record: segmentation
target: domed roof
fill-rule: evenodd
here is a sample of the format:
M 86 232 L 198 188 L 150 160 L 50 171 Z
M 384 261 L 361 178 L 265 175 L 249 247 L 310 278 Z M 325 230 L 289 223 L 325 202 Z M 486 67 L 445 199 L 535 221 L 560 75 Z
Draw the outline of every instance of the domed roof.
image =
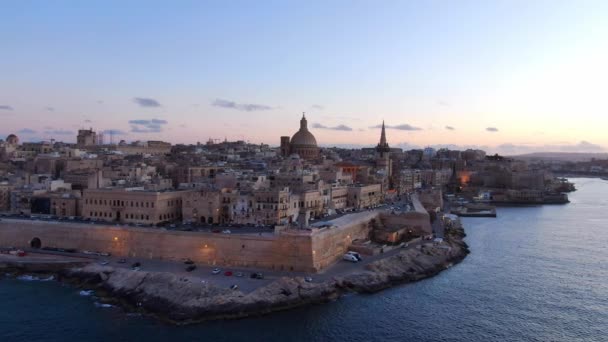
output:
M 315 138 L 313 134 L 308 130 L 307 125 L 307 121 L 304 114 L 300 122 L 300 128 L 292 137 L 290 142 L 293 147 L 294 145 L 301 146 L 312 146 L 316 147 L 317 143 Z
M 7 136 L 6 141 L 7 143 L 12 144 L 18 144 L 19 140 L 17 136 L 15 134 L 11 134 Z

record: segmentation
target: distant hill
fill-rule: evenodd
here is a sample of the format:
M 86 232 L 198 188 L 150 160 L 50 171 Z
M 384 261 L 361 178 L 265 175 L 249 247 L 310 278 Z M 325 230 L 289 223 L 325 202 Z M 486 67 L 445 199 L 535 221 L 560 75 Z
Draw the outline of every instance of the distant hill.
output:
M 597 159 L 608 159 L 608 153 L 589 153 L 567 152 L 539 152 L 533 153 L 519 155 L 509 156 L 516 159 L 525 160 L 540 160 L 563 161 L 580 162 L 589 161 L 594 158 Z

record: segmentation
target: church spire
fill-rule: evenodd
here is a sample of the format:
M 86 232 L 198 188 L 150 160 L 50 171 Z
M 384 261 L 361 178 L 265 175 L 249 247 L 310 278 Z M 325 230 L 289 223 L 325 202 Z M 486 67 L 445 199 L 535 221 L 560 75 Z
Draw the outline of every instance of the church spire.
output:
M 385 126 L 384 119 L 382 123 L 381 136 L 380 141 L 380 145 L 383 146 L 387 145 L 385 129 Z
M 385 124 L 383 119 L 381 130 L 381 135 L 379 144 L 377 146 L 376 150 L 379 152 L 387 152 L 390 150 L 389 146 L 387 142 L 385 128 Z

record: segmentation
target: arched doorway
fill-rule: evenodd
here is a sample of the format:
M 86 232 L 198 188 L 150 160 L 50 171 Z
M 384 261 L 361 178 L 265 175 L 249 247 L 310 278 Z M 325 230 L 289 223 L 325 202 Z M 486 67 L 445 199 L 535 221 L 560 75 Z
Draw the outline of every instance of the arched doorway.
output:
M 211 217 L 208 217 L 208 224 L 213 224 L 213 217 L 209 216 Z
M 201 223 L 205 224 L 206 223 L 206 219 L 205 216 L 201 216 L 201 220 L 200 218 Z
M 41 248 L 41 241 L 38 237 L 34 237 L 30 242 L 30 247 L 33 248 L 37 249 Z

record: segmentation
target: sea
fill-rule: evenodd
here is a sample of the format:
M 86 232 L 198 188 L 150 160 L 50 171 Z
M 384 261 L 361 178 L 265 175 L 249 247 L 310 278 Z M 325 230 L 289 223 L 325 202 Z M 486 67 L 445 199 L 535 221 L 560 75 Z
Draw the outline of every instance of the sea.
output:
M 0 341 L 271 341 L 563 341 L 608 341 L 608 182 L 598 179 L 571 179 L 579 190 L 570 194 L 571 204 L 518 207 L 499 207 L 497 218 L 468 218 L 463 220 L 471 253 L 465 260 L 434 277 L 416 283 L 399 286 L 371 295 L 350 294 L 331 303 L 246 319 L 208 322 L 185 326 L 176 326 L 124 311 L 120 308 L 99 303 L 92 292 L 84 291 L 52 280 L 26 277 L 0 279 Z

